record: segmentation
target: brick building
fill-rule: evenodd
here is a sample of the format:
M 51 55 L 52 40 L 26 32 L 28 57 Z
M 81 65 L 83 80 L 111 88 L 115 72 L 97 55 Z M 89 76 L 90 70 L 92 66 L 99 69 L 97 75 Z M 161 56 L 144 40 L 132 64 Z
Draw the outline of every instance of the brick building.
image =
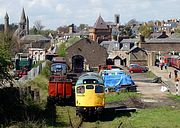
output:
M 101 16 L 99 16 L 93 27 L 90 29 L 89 30 L 89 38 L 93 40 L 94 41 L 98 41 L 96 42 L 101 43 L 102 41 L 106 41 L 111 40 L 111 28 L 108 28 L 110 27 L 106 24 Z
M 97 67 L 98 65 L 102 65 L 106 64 L 106 60 L 108 56 L 108 55 L 105 48 L 101 46 L 96 42 L 93 41 L 86 38 L 85 38 L 78 41 L 66 49 L 66 56 L 65 56 L 67 64 L 69 65 L 70 69 L 75 70 L 83 70 L 85 69 L 87 65 L 91 67 Z

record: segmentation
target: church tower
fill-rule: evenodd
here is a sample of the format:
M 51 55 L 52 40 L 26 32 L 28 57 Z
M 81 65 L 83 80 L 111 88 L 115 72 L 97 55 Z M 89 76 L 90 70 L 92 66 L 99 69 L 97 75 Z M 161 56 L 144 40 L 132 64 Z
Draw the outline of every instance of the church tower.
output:
M 26 22 L 26 33 L 28 36 L 29 32 L 29 19 L 27 15 Z
M 9 29 L 9 17 L 6 11 L 6 14 L 4 18 L 4 33 L 8 33 Z
M 20 21 L 19 25 L 21 29 L 25 29 L 26 27 L 26 18 L 24 8 L 23 8 Z

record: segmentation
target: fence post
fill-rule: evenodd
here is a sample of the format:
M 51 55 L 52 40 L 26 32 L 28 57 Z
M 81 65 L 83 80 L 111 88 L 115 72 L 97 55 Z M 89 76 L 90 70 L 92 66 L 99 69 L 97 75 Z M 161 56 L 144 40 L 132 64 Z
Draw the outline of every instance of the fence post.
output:
M 176 83 L 176 95 L 179 95 L 179 84 L 177 80 Z
M 34 100 L 36 101 L 40 101 L 40 95 L 39 90 L 40 89 L 36 88 L 34 90 Z

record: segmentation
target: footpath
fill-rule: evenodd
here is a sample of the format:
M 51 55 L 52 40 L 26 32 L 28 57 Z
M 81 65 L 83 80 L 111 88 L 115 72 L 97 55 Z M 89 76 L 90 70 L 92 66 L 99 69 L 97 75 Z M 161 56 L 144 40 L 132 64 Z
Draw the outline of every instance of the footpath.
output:
M 149 67 L 150 71 L 152 71 L 157 77 L 161 77 L 161 79 L 163 82 L 168 88 L 170 92 L 170 93 L 175 94 L 176 94 L 176 85 L 174 73 L 175 68 L 169 67 L 168 66 L 166 70 L 164 67 L 162 71 L 160 68 L 160 67 L 155 66 L 151 66 Z M 178 76 L 180 79 L 180 72 L 178 69 Z M 178 82 L 179 86 L 179 91 L 180 89 L 180 81 Z M 170 72 L 171 74 L 169 77 Z M 180 95 L 180 90 L 179 93 Z

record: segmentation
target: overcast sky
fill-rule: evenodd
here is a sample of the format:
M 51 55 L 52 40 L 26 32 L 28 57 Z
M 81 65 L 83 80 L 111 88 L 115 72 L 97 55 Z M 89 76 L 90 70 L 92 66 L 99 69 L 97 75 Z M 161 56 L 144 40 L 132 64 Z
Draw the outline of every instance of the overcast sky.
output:
M 55 29 L 60 26 L 68 25 L 74 23 L 75 25 L 79 25 L 81 23 L 89 24 L 91 26 L 93 25 L 97 18 L 100 13 L 105 21 L 114 21 L 114 14 L 120 14 L 120 22 L 123 24 L 134 18 L 138 21 L 161 20 L 166 20 L 171 18 L 175 18 L 180 19 L 180 0 L 0 0 L 0 23 L 4 23 L 4 16 L 6 11 L 8 12 L 10 19 L 10 23 L 19 23 L 21 13 L 24 6 L 26 14 L 29 16 L 30 23 L 30 27 L 34 26 L 33 25 L 34 21 L 41 20 L 46 29 Z

